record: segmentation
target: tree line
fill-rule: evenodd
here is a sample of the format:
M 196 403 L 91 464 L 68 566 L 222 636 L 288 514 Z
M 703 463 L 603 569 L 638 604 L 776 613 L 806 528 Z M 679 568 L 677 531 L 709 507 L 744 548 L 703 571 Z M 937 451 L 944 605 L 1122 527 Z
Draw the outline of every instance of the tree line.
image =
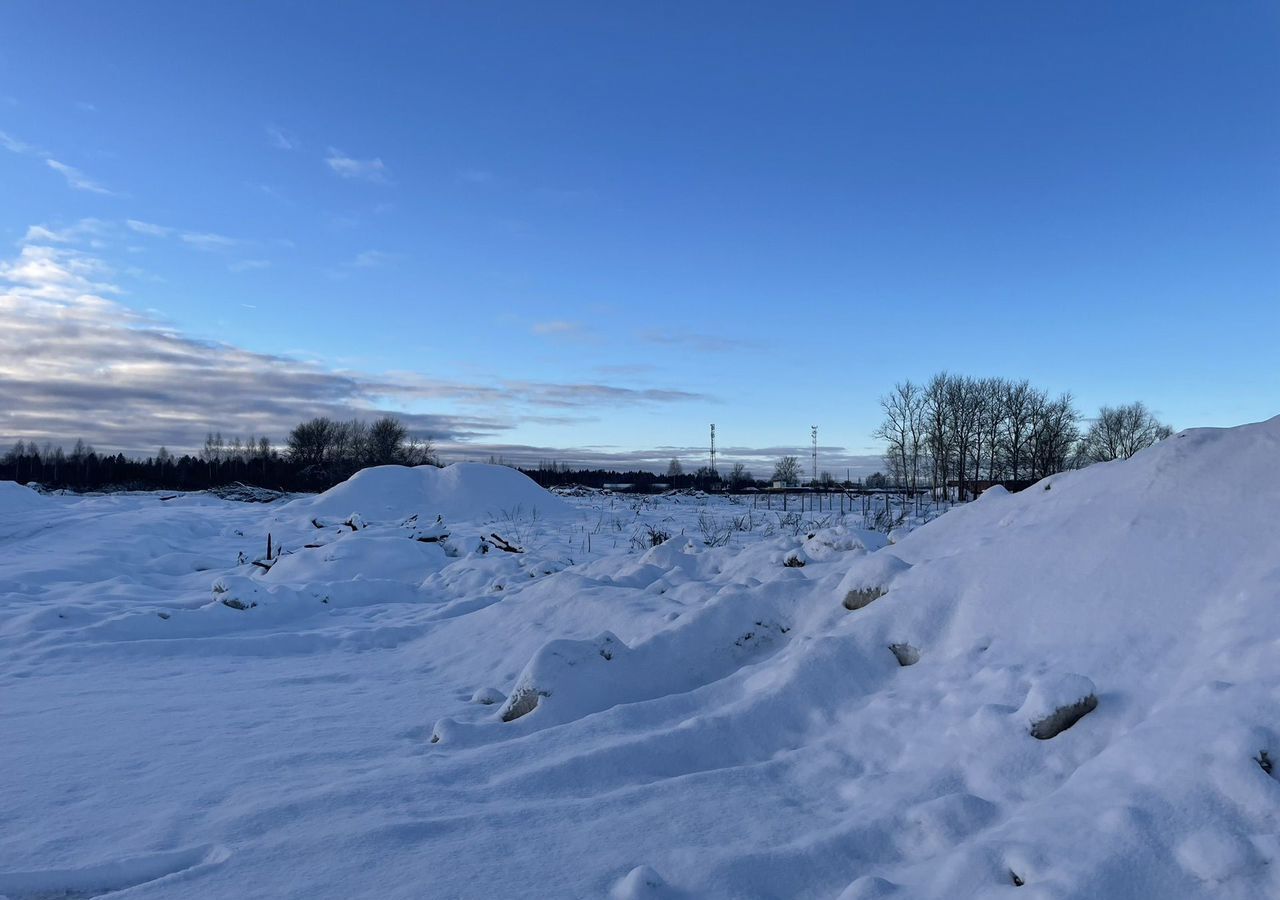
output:
M 864 486 L 943 490 L 954 486 L 960 496 L 970 496 L 991 481 L 1021 484 L 1087 463 L 1129 457 L 1173 432 L 1140 402 L 1102 409 L 1087 427 L 1070 394 L 1053 397 L 1024 380 L 959 376 L 943 372 L 922 384 L 904 380 L 879 400 L 884 417 L 873 435 L 886 443 L 887 476 L 877 472 Z M 224 439 L 220 432 L 209 433 L 199 452 L 177 456 L 163 447 L 147 458 L 99 453 L 81 439 L 68 454 L 61 446 L 20 440 L 0 459 L 0 479 L 78 490 L 98 490 L 103 488 L 198 490 L 238 483 L 286 491 L 326 490 L 367 466 L 441 464 L 429 439 L 414 438 L 400 421 L 387 415 L 372 422 L 315 418 L 295 425 L 279 450 L 265 437 Z M 738 490 L 760 484 L 740 462 L 724 472 L 703 465 L 690 473 L 674 458 L 663 475 L 643 470 L 577 469 L 548 461 L 520 470 L 544 487 L 574 484 L 596 487 L 625 484 L 642 491 L 659 489 Z M 776 462 L 770 482 L 794 485 L 802 482 L 799 458 L 787 455 Z M 824 471 L 819 482 L 832 488 L 839 482 Z
M 893 483 L 912 490 L 928 487 L 938 491 L 954 485 L 960 497 L 973 496 L 982 483 L 1007 482 L 1021 485 L 1073 467 L 1128 457 L 1173 433 L 1171 427 L 1159 421 L 1142 402 L 1103 408 L 1087 427 L 1069 392 L 1055 397 L 1023 380 L 962 376 L 941 372 L 921 384 L 906 379 L 879 400 L 884 419 L 872 435 L 886 442 L 885 462 Z
M 0 460 L 0 479 L 78 490 L 99 490 L 105 488 L 199 490 L 239 483 L 285 491 L 325 490 L 363 468 L 380 464 L 440 464 L 429 440 L 411 437 L 404 425 L 392 416 L 384 416 L 369 424 L 357 419 L 342 421 L 319 417 L 294 426 L 281 450 L 266 437 L 224 439 L 220 432 L 209 432 L 202 448 L 194 454 L 175 455 L 163 446 L 151 457 L 126 457 L 123 453 L 101 454 L 79 439 L 70 453 L 53 443 L 19 440 Z

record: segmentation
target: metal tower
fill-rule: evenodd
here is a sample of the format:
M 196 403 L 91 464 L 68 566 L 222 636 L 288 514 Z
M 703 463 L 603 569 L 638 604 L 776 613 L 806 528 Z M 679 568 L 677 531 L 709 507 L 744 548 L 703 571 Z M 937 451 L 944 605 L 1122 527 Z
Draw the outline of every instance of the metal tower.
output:
M 811 426 L 812 448 L 812 477 L 815 484 L 818 479 L 818 426 Z
M 715 439 L 716 426 L 713 422 L 710 426 L 710 470 L 713 474 L 717 472 L 716 455 L 717 453 Z

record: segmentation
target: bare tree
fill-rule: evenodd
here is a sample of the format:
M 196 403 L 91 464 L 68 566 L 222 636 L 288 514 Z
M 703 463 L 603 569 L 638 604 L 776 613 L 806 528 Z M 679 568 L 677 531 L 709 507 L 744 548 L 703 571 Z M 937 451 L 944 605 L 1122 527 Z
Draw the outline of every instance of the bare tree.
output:
M 1016 481 L 1022 477 L 1032 425 L 1032 408 L 1035 393 L 1027 379 L 1016 382 L 1006 381 L 1001 382 L 1000 403 L 1001 410 L 998 439 L 1004 467 L 1010 478 Z
M 441 464 L 432 441 L 429 437 L 411 437 L 403 447 L 404 465 L 414 466 L 425 465 L 440 466 Z
M 681 477 L 683 474 L 683 466 L 677 458 L 672 458 L 669 463 L 666 474 L 668 479 L 673 479 Z
M 885 460 L 897 484 L 916 487 L 919 479 L 924 426 L 923 420 L 924 394 L 918 386 L 908 380 L 895 385 L 892 392 L 879 399 L 885 417 L 872 436 L 884 440 L 888 446 Z
M 1083 439 L 1081 456 L 1088 462 L 1096 462 L 1130 458 L 1138 452 L 1173 434 L 1171 427 L 1158 421 L 1141 400 L 1127 405 L 1116 407 L 1103 406 Z
M 895 391 L 880 401 L 885 418 L 875 435 L 887 444 L 886 460 L 900 484 L 903 472 L 912 472 L 912 434 L 917 435 L 915 471 L 930 474 L 935 493 L 956 484 L 958 497 L 965 498 L 975 493 L 975 482 L 984 479 L 1043 477 L 1071 465 L 1079 442 L 1079 416 L 1068 393 L 1052 401 L 1047 393 L 1031 387 L 1027 381 L 1012 382 L 1001 378 L 976 378 L 956 376 L 944 372 L 934 375 L 925 386 L 911 393 L 910 382 L 895 387 Z
M 946 378 L 945 391 L 946 405 L 945 446 L 953 454 L 957 483 L 957 497 L 962 500 L 966 498 L 970 472 L 969 464 L 978 449 L 975 445 L 978 425 L 978 381 L 972 378 L 956 376 Z
M 798 458 L 794 456 L 786 456 L 781 458 L 776 462 L 772 481 L 788 486 L 793 486 L 799 482 L 800 472 L 800 467 Z
M 933 376 L 924 390 L 924 415 L 926 446 L 930 455 L 932 484 L 936 495 L 940 488 L 944 493 L 951 470 L 951 450 L 947 426 L 949 415 L 948 385 L 951 378 L 945 371 Z
M 409 436 L 406 427 L 392 416 L 383 416 L 374 422 L 368 429 L 365 458 L 368 465 L 384 465 L 404 463 L 406 460 L 405 449 Z
M 319 417 L 299 424 L 290 433 L 286 441 L 287 453 L 291 460 L 303 467 L 316 467 L 322 465 L 330 455 L 337 436 L 339 425 L 326 417 Z
M 1031 443 L 1031 477 L 1036 478 L 1044 477 L 1064 470 L 1070 467 L 1080 440 L 1079 422 L 1080 416 L 1069 393 L 1062 394 L 1056 400 L 1048 401 L 1047 395 L 1038 392 L 1033 405 Z
M 995 379 L 984 378 L 980 379 L 967 379 L 967 386 L 973 411 L 973 477 L 975 481 L 982 479 L 984 458 L 987 464 L 986 474 L 988 479 L 994 478 L 994 451 L 995 443 L 991 436 L 995 430 L 995 421 L 998 414 L 995 403 L 996 392 L 993 386 Z

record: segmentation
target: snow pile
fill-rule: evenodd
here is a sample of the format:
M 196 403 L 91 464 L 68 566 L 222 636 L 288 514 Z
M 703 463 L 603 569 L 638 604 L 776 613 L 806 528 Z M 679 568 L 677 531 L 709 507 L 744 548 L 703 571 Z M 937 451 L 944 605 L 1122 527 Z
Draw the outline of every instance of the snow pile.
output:
M 895 579 L 911 567 L 899 557 L 886 549 L 859 560 L 847 571 L 840 584 L 839 591 L 844 607 L 852 611 L 863 608 L 886 593 Z
M 401 521 L 416 514 L 426 523 L 441 515 L 447 521 L 477 521 L 507 517 L 547 517 L 564 515 L 570 510 L 563 501 L 542 488 L 522 473 L 509 467 L 475 463 L 458 463 L 442 468 L 431 466 L 381 466 L 362 470 L 346 481 L 315 497 L 296 500 L 283 509 L 285 513 L 296 513 L 314 517 L 346 520 L 354 511 L 370 521 Z
M 0 481 L 0 516 L 16 515 L 21 513 L 47 509 L 52 505 L 52 501 L 48 498 L 25 486 L 11 481 Z
M 1280 622 L 1279 479 L 1280 419 L 1235 429 L 1186 431 L 1127 461 L 1056 476 L 1016 495 L 995 491 L 885 545 L 825 511 L 806 520 L 713 497 L 551 497 L 511 470 L 485 466 L 371 470 L 321 496 L 274 509 L 202 498 L 200 504 L 129 497 L 88 499 L 0 540 L 0 672 L 7 728 L 0 729 L 0 787 L 8 818 L 0 890 L 24 897 L 79 895 L 100 872 L 121 873 L 92 886 L 140 898 L 274 896 L 498 896 L 955 898 L 1003 895 L 1099 900 L 1280 897 Z M 513 507 L 538 508 L 539 527 L 522 527 Z

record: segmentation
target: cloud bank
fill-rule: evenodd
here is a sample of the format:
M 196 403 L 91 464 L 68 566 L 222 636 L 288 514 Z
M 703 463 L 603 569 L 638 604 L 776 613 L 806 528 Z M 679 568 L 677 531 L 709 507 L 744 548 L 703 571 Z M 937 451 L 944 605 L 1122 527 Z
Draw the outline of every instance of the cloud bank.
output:
M 512 379 L 470 384 L 411 372 L 379 374 L 335 370 L 283 356 L 254 352 L 222 342 L 199 340 L 121 303 L 123 292 L 110 265 L 96 254 L 114 232 L 125 230 L 162 237 L 180 232 L 131 219 L 121 225 L 85 219 L 69 228 L 31 227 L 15 255 L 0 264 L 0 397 L 0 440 L 34 439 L 68 443 L 81 436 L 102 449 L 149 453 L 162 444 L 174 449 L 198 447 L 208 429 L 231 435 L 267 434 L 277 440 L 296 422 L 314 416 L 369 417 L 393 410 L 415 432 L 468 455 L 498 452 L 487 443 L 524 423 L 571 425 L 590 421 L 594 408 L 682 403 L 708 399 L 693 392 L 592 382 L 559 383 Z M 434 402 L 467 411 L 436 414 L 398 411 Z

